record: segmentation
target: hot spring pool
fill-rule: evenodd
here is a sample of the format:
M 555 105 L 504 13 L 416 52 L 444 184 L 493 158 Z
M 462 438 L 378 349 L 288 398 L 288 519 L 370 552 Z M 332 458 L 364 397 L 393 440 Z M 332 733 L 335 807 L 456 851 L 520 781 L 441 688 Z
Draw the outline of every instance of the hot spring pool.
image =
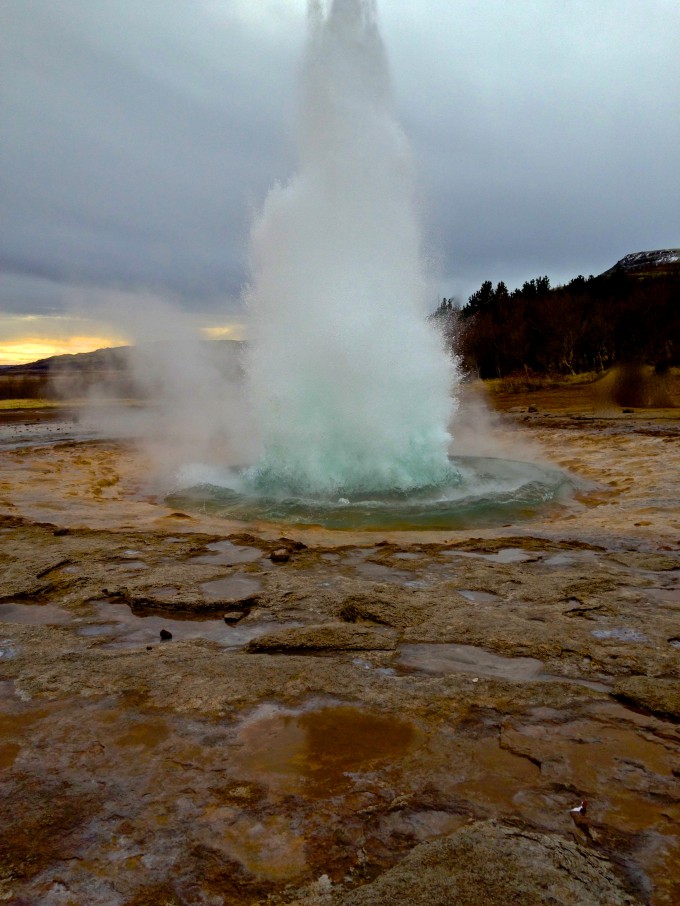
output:
M 247 471 L 225 470 L 196 466 L 186 470 L 179 481 L 183 485 L 167 497 L 168 504 L 175 508 L 205 512 L 232 520 L 316 525 L 335 530 L 455 530 L 470 527 L 488 527 L 533 517 L 547 507 L 567 500 L 573 488 L 573 481 L 558 469 L 530 463 L 487 457 L 451 457 L 452 473 L 458 478 L 447 485 L 406 492 L 356 493 L 349 497 L 339 495 L 315 496 L 255 493 L 247 487 Z

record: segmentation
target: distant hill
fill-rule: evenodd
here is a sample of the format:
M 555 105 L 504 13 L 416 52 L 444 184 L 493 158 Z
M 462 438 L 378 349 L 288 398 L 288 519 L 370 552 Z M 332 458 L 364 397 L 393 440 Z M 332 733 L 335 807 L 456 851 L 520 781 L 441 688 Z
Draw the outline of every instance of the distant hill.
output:
M 187 347 L 183 342 L 170 343 L 159 341 L 142 345 L 105 348 L 86 353 L 58 355 L 19 365 L 0 366 L 0 399 L 53 399 L 76 398 L 86 395 L 94 388 L 112 398 L 144 398 L 148 396 L 150 383 L 155 378 L 162 381 L 162 375 L 182 361 Z M 242 342 L 229 340 L 202 341 L 205 352 L 204 360 L 230 381 L 239 381 L 243 374 L 241 356 Z
M 54 370 L 98 371 L 103 369 L 110 370 L 123 370 L 128 366 L 130 354 L 133 347 L 123 346 L 122 347 L 104 348 L 85 353 L 56 355 L 25 364 L 0 366 L 0 374 L 9 375 L 45 375 Z
M 93 373 L 119 371 L 123 372 L 127 370 L 135 356 L 143 356 L 152 344 L 146 344 L 139 346 L 126 346 L 103 348 L 85 353 L 56 355 L 25 364 L 0 366 L 0 375 L 11 376 L 45 376 L 59 372 Z M 204 342 L 207 350 L 213 353 L 233 353 L 242 347 L 241 341 L 229 340 L 210 340 Z M 177 346 L 182 350 L 179 342 Z
M 601 276 L 609 276 L 622 272 L 628 275 L 637 277 L 656 276 L 663 274 L 680 274 L 680 248 L 636 252 L 628 254 L 621 259 L 611 268 L 604 272 Z

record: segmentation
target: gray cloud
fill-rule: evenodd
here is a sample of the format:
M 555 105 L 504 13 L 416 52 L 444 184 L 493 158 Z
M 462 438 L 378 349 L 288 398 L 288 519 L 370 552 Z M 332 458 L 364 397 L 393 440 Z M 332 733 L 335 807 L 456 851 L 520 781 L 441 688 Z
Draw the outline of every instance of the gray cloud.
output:
M 0 75 L 2 138 L 0 145 L 0 264 L 1 310 L 54 311 L 63 306 L 63 284 L 151 290 L 197 310 L 235 311 L 247 271 L 247 233 L 252 214 L 276 179 L 285 180 L 294 167 L 293 136 L 297 59 L 304 32 L 304 0 L 143 0 L 3 0 Z M 558 280 L 602 270 L 628 251 L 679 244 L 680 176 L 676 161 L 680 138 L 680 89 L 675 41 L 680 27 L 680 9 L 674 0 L 573 0 L 568 4 L 542 0 L 458 0 L 431 0 L 417 4 L 381 4 L 383 29 L 392 64 L 397 102 L 419 160 L 427 241 L 443 291 L 465 296 L 485 278 L 516 283 L 543 272 Z
M 663 247 L 680 243 L 680 175 L 676 164 L 680 127 L 680 79 L 673 36 L 680 24 L 680 7 L 665 0 L 643 4 L 629 0 L 557 3 L 540 0 L 520 0 L 516 3 L 462 0 L 449 12 L 443 3 L 432 3 L 446 28 L 429 29 L 415 16 L 395 33 L 395 71 L 411 132 L 422 159 L 431 228 L 443 246 L 444 275 L 450 279 L 478 283 L 483 275 L 511 282 L 544 272 L 559 278 L 603 270 L 630 249 Z M 416 75 L 414 64 L 430 41 L 431 65 Z M 408 43 L 421 49 L 408 67 L 398 65 Z

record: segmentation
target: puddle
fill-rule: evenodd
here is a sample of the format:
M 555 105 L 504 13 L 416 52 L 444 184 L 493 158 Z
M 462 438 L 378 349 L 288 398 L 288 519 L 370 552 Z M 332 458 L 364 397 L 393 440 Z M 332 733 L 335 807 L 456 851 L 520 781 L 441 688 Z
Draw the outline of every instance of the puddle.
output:
M 581 686 L 596 691 L 610 694 L 612 689 L 611 684 L 604 681 L 607 677 L 602 677 L 602 681 L 554 674 L 544 673 L 537 678 L 541 681 L 547 681 Z
M 360 548 L 348 551 L 341 557 L 341 565 L 347 576 L 347 566 L 356 574 L 365 578 L 380 582 L 395 583 L 400 583 L 413 578 L 413 573 L 404 571 L 381 563 L 373 562 L 367 558 L 376 556 L 379 552 L 379 548 Z M 331 553 L 322 554 L 322 559 L 331 562 L 337 562 L 341 555 Z M 333 583 L 321 583 L 328 585 Z
M 163 743 L 170 735 L 170 727 L 166 721 L 161 718 L 156 718 L 145 716 L 144 719 L 129 722 L 124 731 L 119 735 L 112 737 L 113 743 L 119 746 L 149 749 L 155 748 Z
M 354 665 L 363 669 L 374 672 L 379 675 L 388 676 L 398 676 L 397 671 L 390 667 L 378 667 L 362 658 L 355 658 L 352 662 Z
M 27 604 L 10 602 L 0 604 L 0 622 L 4 622 L 33 625 L 52 625 L 68 623 L 74 619 L 72 614 L 63 609 L 51 604 Z
M 544 673 L 543 664 L 540 660 L 528 657 L 503 657 L 475 646 L 447 643 L 422 643 L 401 646 L 397 663 L 402 669 L 415 670 L 433 674 L 468 673 L 478 676 L 522 682 L 527 681 L 555 682 L 582 686 L 596 691 L 608 693 L 612 687 L 604 683 L 594 680 Z
M 407 572 L 401 571 L 395 568 L 371 562 L 359 562 L 354 567 L 355 572 L 366 578 L 382 582 L 391 583 L 403 583 L 407 580 L 411 579 L 412 574 Z
M 228 808 L 217 808 L 203 818 L 200 829 L 206 846 L 212 851 L 216 849 L 223 851 L 228 860 L 240 863 L 251 874 L 260 879 L 280 881 L 293 878 L 306 869 L 306 851 L 307 842 L 283 815 L 259 815 L 254 817 L 244 813 L 235 814 Z M 222 898 L 210 902 L 226 902 Z
M 79 628 L 76 633 L 82 637 L 91 637 L 95 638 L 101 636 L 116 634 L 120 630 L 121 622 L 103 622 L 99 623 L 88 624 Z
M 631 628 L 623 627 L 593 630 L 591 633 L 593 637 L 602 640 L 614 640 L 626 642 L 648 642 L 649 640 L 645 634 Z
M 256 579 L 240 575 L 232 575 L 220 579 L 201 584 L 200 589 L 206 597 L 215 600 L 242 600 L 258 594 L 261 589 L 261 582 Z
M 4 771 L 12 768 L 21 752 L 25 748 L 26 736 L 34 724 L 42 720 L 48 714 L 48 710 L 44 708 L 27 708 L 18 703 L 14 693 L 3 701 L 3 710 L 0 714 L 0 771 Z
M 206 549 L 212 553 L 192 558 L 190 562 L 213 565 L 231 565 L 242 564 L 259 561 L 263 557 L 262 551 L 256 548 L 238 546 L 229 541 L 222 541 L 207 545 Z
M 502 600 L 500 596 L 490 592 L 462 589 L 457 589 L 458 594 L 470 601 L 476 603 L 496 603 Z
M 564 551 L 553 553 L 541 558 L 540 565 L 554 568 L 571 566 L 580 561 L 586 561 L 591 563 L 596 559 L 597 555 L 595 551 L 583 550 L 574 550 L 570 551 Z
M 564 553 L 558 553 L 546 557 L 542 562 L 544 566 L 555 567 L 559 567 L 572 565 L 575 561 L 575 557 L 572 555 Z
M 463 673 L 515 681 L 533 680 L 539 678 L 543 668 L 542 662 L 536 659 L 524 657 L 508 658 L 497 655 L 476 646 L 448 643 L 423 643 L 402 645 L 399 650 L 399 663 L 402 667 L 434 674 Z
M 604 820 L 629 832 L 644 832 L 651 827 L 672 826 L 671 812 L 677 812 L 677 805 L 669 804 L 663 809 L 655 798 L 661 790 L 670 789 L 674 783 L 673 770 L 677 760 L 675 752 L 661 741 L 629 724 L 602 722 L 578 718 L 545 726 L 535 723 L 528 725 L 521 723 L 503 733 L 504 742 L 515 751 L 523 751 L 544 762 L 550 757 L 552 778 L 556 782 L 570 781 L 583 791 L 599 790 L 598 803 L 592 803 L 600 821 Z M 637 795 L 642 788 L 651 794 L 644 798 Z
M 357 782 L 359 775 L 365 775 L 400 759 L 411 749 L 416 738 L 415 728 L 410 724 L 393 717 L 344 705 L 327 706 L 298 712 L 284 712 L 270 705 L 261 707 L 240 730 L 237 740 L 241 747 L 236 756 L 244 770 L 259 781 L 290 791 L 307 790 L 316 796 L 331 796 L 345 792 Z
M 183 641 L 198 639 L 214 641 L 225 647 L 240 647 L 262 634 L 272 631 L 272 622 L 260 621 L 248 624 L 228 625 L 221 615 L 211 615 L 209 619 L 183 618 L 174 613 L 171 617 L 160 614 L 138 615 L 132 613 L 128 605 L 102 601 L 95 604 L 95 617 L 77 629 L 77 634 L 85 638 L 113 637 L 101 645 L 102 650 L 115 650 L 154 644 L 170 644 L 174 641 Z M 161 629 L 172 633 L 172 640 L 160 642 Z M 290 625 L 275 623 L 276 628 Z
M 0 770 L 6 770 L 12 767 L 22 749 L 21 745 L 17 743 L 5 742 L 0 742 Z
M 0 660 L 10 660 L 16 657 L 17 651 L 10 639 L 0 639 Z
M 344 554 L 343 561 L 346 565 L 354 566 L 365 561 L 369 557 L 374 556 L 378 553 L 378 549 L 374 547 L 370 548 L 362 548 L 349 551 Z
M 495 562 L 503 564 L 510 564 L 531 561 L 535 561 L 541 559 L 536 553 L 530 553 L 518 548 L 507 548 L 499 550 L 496 554 L 490 555 L 485 555 L 485 559 L 491 562 Z
M 0 605 L 0 622 L 34 625 L 71 625 L 79 637 L 104 641 L 99 647 L 105 650 L 123 649 L 161 643 L 160 634 L 162 628 L 172 634 L 172 639 L 162 644 L 194 639 L 214 641 L 227 648 L 242 647 L 255 638 L 273 629 L 292 628 L 302 625 L 299 621 L 291 620 L 280 622 L 269 619 L 252 620 L 246 623 L 226 623 L 222 613 L 202 616 L 158 613 L 134 614 L 127 604 L 104 600 L 92 602 L 93 614 L 88 617 L 77 616 L 64 609 L 48 604 L 7 603 Z M 0 640 L 0 659 L 13 659 L 17 654 L 11 639 Z
M 673 587 L 669 587 L 648 589 L 644 589 L 643 593 L 647 594 L 653 602 L 664 604 L 675 604 L 680 605 L 680 585 Z
M 510 564 L 536 560 L 541 559 L 541 555 L 518 548 L 504 548 L 492 554 L 479 553 L 475 552 L 454 550 L 448 550 L 440 552 L 445 556 L 450 557 L 457 557 L 477 559 L 481 559 L 491 562 L 503 564 Z

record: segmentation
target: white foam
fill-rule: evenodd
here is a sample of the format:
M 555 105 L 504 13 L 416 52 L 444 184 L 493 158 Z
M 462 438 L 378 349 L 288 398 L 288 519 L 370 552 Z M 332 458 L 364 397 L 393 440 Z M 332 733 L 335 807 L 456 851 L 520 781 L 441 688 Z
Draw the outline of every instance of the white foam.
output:
M 255 486 L 266 489 L 273 486 L 316 492 L 361 489 L 412 488 L 439 483 L 451 474 L 447 456 L 455 369 L 434 327 L 427 322 L 428 286 L 416 208 L 411 151 L 393 110 L 388 69 L 372 0 L 333 0 L 327 12 L 313 2 L 303 78 L 298 173 L 288 184 L 272 189 L 252 233 L 252 282 L 245 296 L 252 318 L 252 347 L 247 360 L 252 398 L 262 434 L 263 455 L 250 476 Z

